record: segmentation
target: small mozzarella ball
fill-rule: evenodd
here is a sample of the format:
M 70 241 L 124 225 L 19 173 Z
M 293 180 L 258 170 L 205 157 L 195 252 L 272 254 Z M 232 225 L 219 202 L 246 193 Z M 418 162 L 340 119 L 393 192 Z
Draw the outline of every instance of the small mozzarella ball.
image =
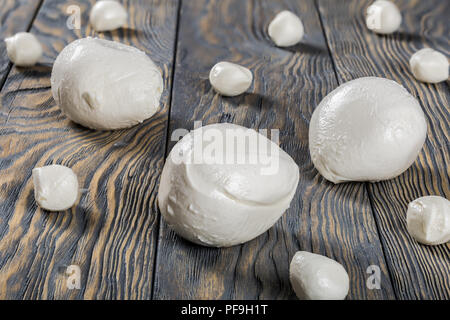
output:
M 108 0 L 103 0 L 95 3 L 91 10 L 90 15 L 90 22 L 96 31 L 109 31 L 114 30 L 121 27 L 125 25 L 127 21 L 128 15 L 125 9 L 122 4 L 116 1 Z
M 272 227 L 290 205 L 296 191 L 299 179 L 299 168 L 292 158 L 276 144 L 263 135 L 251 129 L 228 123 L 219 123 L 197 128 L 184 136 L 173 148 L 164 165 L 158 192 L 158 204 L 165 222 L 179 235 L 186 239 L 205 246 L 226 247 L 240 244 L 255 238 Z
M 149 118 L 156 113 L 159 107 L 161 94 L 163 90 L 163 80 L 160 71 L 153 61 L 142 51 L 136 48 L 112 41 L 89 37 L 73 41 L 62 50 L 54 62 L 51 77 L 51 86 L 54 99 L 66 116 L 73 121 L 91 129 L 104 130 L 111 130 L 131 127 Z
M 316 168 L 326 179 L 335 183 L 350 181 L 378 181 L 390 179 L 403 173 L 415 161 L 426 139 L 427 125 L 424 114 L 418 101 L 403 87 L 394 81 L 382 78 L 372 77 L 363 77 L 343 84 L 334 90 L 325 97 L 314 111 L 310 122 L 309 133 L 309 145 L 311 158 Z
M 276 15 L 269 25 L 268 29 L 268 33 L 271 38 L 275 43 L 278 47 L 287 47 L 295 45 L 300 42 L 304 34 L 304 28 L 302 23 L 299 17 L 293 13 L 289 11 L 282 11 Z
M 78 198 L 79 192 L 78 179 L 74 172 L 68 167 L 60 165 L 49 165 L 42 167 L 34 168 L 32 172 L 35 200 L 41 208 L 51 211 L 62 211 L 70 208 L 74 205 Z
M 449 74 L 449 64 L 448 60 L 445 55 L 433 49 L 429 48 L 425 48 L 420 50 L 412 55 L 409 61 L 410 67 L 414 77 L 420 81 L 430 83 L 436 83 L 448 80 Z
M 349 289 L 349 277 L 344 267 L 339 263 L 325 256 L 304 251 L 298 251 L 294 256 L 290 264 L 289 273 L 290 281 L 294 291 L 299 299 L 304 300 L 343 300 L 347 296 Z
M 210 82 L 213 87 L 216 91 L 222 95 L 227 96 L 236 96 L 241 94 L 245 92 L 251 85 L 253 78 L 252 72 L 248 69 L 240 65 L 228 62 L 222 61 L 213 66 L 210 72 L 209 77 Z
M 384 0 L 377 0 L 367 8 L 366 17 L 366 24 L 369 29 L 377 33 L 382 34 L 387 34 L 395 32 L 400 26 L 402 21 L 402 17 L 400 12 L 398 8 L 395 4 L 390 1 Z
M 417 199 L 409 203 L 407 213 L 407 228 L 409 233 L 420 243 L 428 245 L 436 245 L 445 243 L 450 241 L 450 201 L 440 196 L 426 196 Z
M 18 66 L 32 66 L 36 64 L 41 57 L 43 52 L 42 46 L 38 40 L 33 34 L 26 32 L 19 32 L 13 36 L 5 39 L 6 44 L 7 54 L 10 60 Z

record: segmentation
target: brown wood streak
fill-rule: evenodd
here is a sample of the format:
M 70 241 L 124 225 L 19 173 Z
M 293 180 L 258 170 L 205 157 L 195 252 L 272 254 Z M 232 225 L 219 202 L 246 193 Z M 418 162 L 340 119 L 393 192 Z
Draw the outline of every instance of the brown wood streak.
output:
M 77 38 L 95 34 L 88 22 L 88 12 L 95 0 L 75 0 L 68 3 L 55 0 L 45 0 L 31 30 L 41 40 L 45 52 L 42 64 L 32 68 L 20 69 L 13 67 L 1 93 L 0 130 L 0 298 L 29 299 L 94 299 L 123 298 L 146 299 L 151 297 L 153 265 L 157 234 L 157 214 L 155 202 L 156 185 L 163 163 L 164 157 L 176 22 L 178 6 L 178 0 L 130 0 L 122 2 L 129 13 L 129 23 L 127 27 L 111 32 L 102 33 L 98 36 L 132 45 L 146 51 L 160 68 L 163 74 L 165 88 L 161 102 L 161 110 L 152 118 L 130 129 L 111 132 L 101 132 L 89 130 L 70 122 L 61 112 L 51 96 L 50 87 L 51 64 L 64 46 Z M 77 173 L 81 187 L 85 189 L 77 206 L 63 213 L 49 213 L 38 208 L 34 201 L 31 168 L 51 163 L 66 164 Z M 82 15 L 82 30 L 70 30 L 66 27 L 67 5 L 79 5 Z M 81 290 L 69 290 L 66 285 L 67 276 L 65 272 L 68 265 L 78 265 L 81 269 Z
M 419 99 L 427 118 L 429 128 L 427 141 L 418 159 L 405 173 L 394 179 L 384 182 L 368 184 L 368 189 L 372 199 L 373 208 L 397 297 L 403 299 L 450 299 L 450 254 L 449 245 L 431 246 L 420 245 L 411 238 L 406 229 L 406 214 L 407 204 L 416 198 L 427 195 L 440 195 L 450 199 L 449 166 L 450 162 L 449 149 L 450 123 L 448 82 L 435 85 L 421 83 L 415 80 L 409 69 L 408 60 L 414 52 L 424 47 L 434 48 L 449 56 L 450 50 L 448 35 L 450 27 L 448 23 L 450 11 L 450 3 L 446 1 L 435 1 L 403 0 L 395 1 L 404 16 L 400 30 L 392 35 L 386 36 L 376 35 L 365 28 L 363 14 L 371 1 L 354 0 L 350 1 L 340 1 L 319 0 L 320 10 L 340 83 L 363 76 L 378 76 L 393 79 L 405 86 L 411 93 Z
M 3 40 L 8 37 L 13 35 L 18 32 L 28 31 L 35 13 L 39 9 L 41 1 L 13 0 L 0 0 L 0 83 L 2 86 L 10 69 L 11 64 L 7 55 L 5 42 Z
M 334 70 L 327 49 L 314 1 L 242 1 L 238 0 L 218 1 L 182 1 L 171 112 L 169 133 L 178 128 L 192 129 L 194 120 L 202 120 L 204 124 L 220 122 L 231 122 L 253 128 L 279 129 L 282 148 L 295 159 L 300 168 L 300 181 L 297 193 L 289 209 L 273 228 L 256 239 L 242 245 L 223 249 L 207 248 L 192 244 L 179 238 L 162 222 L 158 249 L 154 288 L 154 299 L 274 299 L 295 298 L 288 279 L 288 267 L 293 254 L 298 250 L 314 251 L 342 262 L 351 277 L 349 299 L 390 299 L 394 297 L 366 190 L 364 184 L 352 183 L 336 186 L 324 180 L 314 168 L 309 158 L 308 143 L 308 124 L 313 110 L 325 94 L 337 86 Z M 207 79 L 210 68 L 221 59 L 248 66 L 254 73 L 254 83 L 249 93 L 233 98 L 221 97 L 214 92 Z M 276 48 L 265 33 L 271 17 L 283 9 L 289 9 L 300 15 L 305 27 L 305 37 L 301 45 L 286 49 Z M 368 290 L 366 286 L 366 270 L 369 265 L 380 265 L 384 283 L 381 290 Z

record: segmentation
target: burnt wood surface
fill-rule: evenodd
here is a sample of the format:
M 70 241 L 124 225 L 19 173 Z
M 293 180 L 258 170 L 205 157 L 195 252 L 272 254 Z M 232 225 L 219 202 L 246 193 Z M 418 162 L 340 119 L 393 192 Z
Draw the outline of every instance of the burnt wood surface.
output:
M 1 92 L 0 135 L 0 298 L 49 299 L 149 299 L 152 293 L 153 268 L 158 226 L 156 199 L 157 182 L 163 165 L 171 87 L 172 71 L 178 10 L 178 1 L 156 0 L 123 1 L 129 15 L 128 26 L 116 31 L 96 34 L 88 23 L 88 12 L 95 1 L 67 1 L 46 0 L 41 7 L 30 31 L 36 35 L 43 44 L 45 54 L 42 63 L 32 68 L 12 68 Z M 122 42 L 143 49 L 161 69 L 164 81 L 160 110 L 148 121 L 129 129 L 110 132 L 89 130 L 70 121 L 63 115 L 52 97 L 50 86 L 51 65 L 62 48 L 74 39 L 93 35 Z M 64 164 L 72 168 L 78 176 L 83 191 L 78 206 L 61 213 L 52 213 L 38 208 L 34 200 L 31 168 L 52 163 Z M 81 268 L 81 289 L 69 290 L 66 284 L 68 278 L 66 271 L 71 264 Z M 68 18 L 67 9 L 69 5 L 79 6 L 81 13 L 81 30 L 70 30 L 66 24 Z

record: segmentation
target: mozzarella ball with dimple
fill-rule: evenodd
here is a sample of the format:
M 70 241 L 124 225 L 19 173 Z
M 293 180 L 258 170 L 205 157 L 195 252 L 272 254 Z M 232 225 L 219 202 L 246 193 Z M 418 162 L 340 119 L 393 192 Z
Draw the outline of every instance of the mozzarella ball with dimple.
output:
M 78 199 L 79 191 L 78 179 L 74 172 L 68 167 L 54 164 L 42 167 L 34 168 L 32 172 L 35 200 L 41 208 L 51 211 L 61 211 L 66 210 L 72 207 Z
M 210 125 L 198 128 L 185 135 L 173 148 L 167 159 L 162 172 L 158 195 L 158 204 L 165 221 L 179 235 L 195 243 L 207 246 L 224 247 L 236 245 L 251 240 L 271 228 L 289 206 L 296 190 L 299 179 L 299 168 L 292 158 L 273 142 L 254 130 L 236 125 L 223 123 Z
M 33 34 L 26 32 L 19 32 L 13 36 L 5 39 L 7 54 L 10 60 L 18 66 L 32 66 L 36 64 L 42 56 L 43 50 L 41 45 L 37 38 Z
M 309 135 L 309 146 L 311 158 L 318 171 L 328 180 L 335 183 L 350 181 L 377 181 L 390 179 L 399 175 L 403 172 L 415 161 L 426 139 L 427 125 L 424 114 L 418 101 L 403 87 L 394 81 L 382 78 L 372 77 L 364 77 L 345 83 L 334 90 L 325 97 L 314 111 L 310 122 Z
M 106 130 L 125 128 L 135 125 L 151 117 L 158 110 L 163 86 L 163 81 L 160 71 L 153 61 L 142 50 L 116 42 L 89 37 L 74 41 L 64 48 L 58 56 L 53 66 L 51 77 L 51 85 L 53 97 L 65 115 L 73 121 L 91 129 Z
M 223 61 L 214 65 L 210 72 L 209 76 L 209 80 L 212 86 L 216 91 L 222 95 L 227 96 L 236 96 L 241 94 L 248 90 L 252 83 L 253 77 L 252 73 L 249 69 L 237 64 Z
M 382 34 L 389 34 L 397 31 L 400 26 L 402 21 L 402 17 L 400 12 L 397 6 L 393 2 L 385 0 L 377 0 L 368 7 L 366 13 L 366 24 L 369 29 L 377 33 Z
M 450 201 L 440 196 L 426 196 L 417 199 L 409 203 L 407 213 L 407 228 L 410 234 L 420 243 L 428 245 L 436 245 L 445 243 L 450 241 Z
M 268 29 L 268 33 L 270 37 L 275 44 L 280 47 L 287 47 L 295 45 L 299 43 L 303 37 L 304 33 L 304 28 L 302 22 L 298 16 L 291 12 L 286 10 L 278 13 L 270 23 Z
M 110 31 L 124 26 L 127 22 L 128 14 L 122 4 L 116 1 L 108 0 L 103 0 L 95 3 L 91 10 L 90 15 L 90 22 L 96 31 Z
M 422 82 L 433 83 L 437 83 L 448 80 L 449 75 L 449 63 L 447 57 L 441 53 L 433 49 L 429 48 L 425 48 L 418 51 L 412 55 L 409 62 L 411 70 L 415 78 Z
M 324 256 L 304 251 L 298 251 L 294 256 L 290 264 L 289 273 L 290 281 L 294 291 L 299 299 L 304 300 L 343 300 L 347 296 L 349 289 L 349 277 L 344 267 L 336 261 Z

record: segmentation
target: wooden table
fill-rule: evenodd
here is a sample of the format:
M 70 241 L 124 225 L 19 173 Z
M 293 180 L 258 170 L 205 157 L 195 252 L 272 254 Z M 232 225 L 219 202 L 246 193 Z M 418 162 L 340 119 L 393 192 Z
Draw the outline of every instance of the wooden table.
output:
M 423 195 L 440 195 L 450 199 L 449 166 L 449 82 L 432 85 L 416 82 L 408 68 L 409 57 L 421 47 L 430 46 L 450 56 L 449 38 L 450 2 L 444 1 L 395 0 L 404 16 L 400 31 L 388 36 L 376 35 L 365 28 L 363 14 L 371 1 L 351 0 L 181 0 L 124 0 L 124 5 L 130 14 L 127 28 L 96 34 L 87 21 L 94 0 L 44 1 L 0 0 L 1 37 L 28 30 L 38 37 L 44 48 L 43 62 L 33 68 L 17 68 L 8 62 L 4 42 L 0 48 L 1 105 L 0 110 L 0 298 L 13 299 L 295 299 L 288 277 L 289 262 L 296 251 L 305 250 L 326 255 L 342 263 L 350 275 L 349 299 L 450 299 L 450 245 L 424 246 L 414 241 L 406 230 L 405 214 L 408 202 Z M 204 123 L 230 122 L 253 128 L 279 129 L 281 147 L 291 155 L 300 167 L 300 184 L 290 208 L 268 232 L 245 244 L 224 249 L 208 248 L 192 244 L 176 236 L 161 219 L 156 201 L 159 179 L 166 155 L 173 145 L 170 135 L 177 128 L 192 129 L 196 119 Z M 344 82 L 363 76 L 379 76 L 395 80 L 407 88 L 421 103 L 429 125 L 426 143 L 416 162 L 403 174 L 394 179 L 378 183 L 349 183 L 333 185 L 320 176 L 310 161 L 308 146 L 308 124 L 314 109 L 326 94 Z M 88 130 L 68 120 L 60 111 L 51 95 L 50 80 L 52 63 L 63 47 L 75 39 L 91 35 L 118 41 L 143 49 L 161 68 L 165 87 L 159 112 L 152 118 L 130 129 L 108 132 Z M 77 172 L 83 192 L 79 204 L 66 212 L 50 213 L 38 208 L 34 200 L 31 168 L 52 163 L 65 164 Z M 255 81 L 248 93 L 231 99 L 215 94 L 207 79 L 209 70 L 220 59 L 238 63 L 253 70 Z M 305 36 L 300 45 L 285 49 L 275 47 L 268 37 L 267 26 L 273 16 L 285 8 L 300 15 L 305 27 Z M 68 29 L 68 5 L 80 7 L 81 29 Z M 67 267 L 73 265 L 80 267 L 80 289 L 67 287 Z M 369 289 L 371 265 L 379 266 L 382 287 Z

